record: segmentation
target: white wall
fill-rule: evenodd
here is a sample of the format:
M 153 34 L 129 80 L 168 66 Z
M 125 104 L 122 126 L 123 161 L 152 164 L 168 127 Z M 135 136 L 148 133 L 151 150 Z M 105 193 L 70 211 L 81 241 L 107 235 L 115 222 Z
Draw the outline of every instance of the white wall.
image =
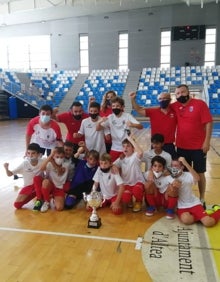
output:
M 95 16 L 75 18 L 70 19 L 47 22 L 43 24 L 39 23 L 24 25 L 4 27 L 0 28 L 0 37 L 11 36 L 38 35 L 42 35 L 47 34 L 51 36 L 51 44 L 52 68 L 56 62 L 59 69 L 79 69 L 79 33 L 87 33 L 89 36 L 89 51 L 90 69 L 113 68 L 118 68 L 118 32 L 125 30 L 129 32 L 129 68 L 132 70 L 140 70 L 144 67 L 149 66 L 159 66 L 160 56 L 160 32 L 161 28 L 171 28 L 172 26 L 191 25 L 199 25 L 201 24 L 217 26 L 218 35 L 216 63 L 220 65 L 220 4 L 214 4 L 204 5 L 203 10 L 198 6 L 177 5 L 129 11 Z M 172 65 L 182 65 L 186 62 L 194 63 L 195 59 L 192 55 L 193 51 L 202 58 L 197 64 L 202 64 L 204 53 L 204 40 L 190 41 L 172 42 Z M 110 17 L 107 19 L 103 18 L 106 16 Z M 153 11 L 153 15 L 148 14 Z

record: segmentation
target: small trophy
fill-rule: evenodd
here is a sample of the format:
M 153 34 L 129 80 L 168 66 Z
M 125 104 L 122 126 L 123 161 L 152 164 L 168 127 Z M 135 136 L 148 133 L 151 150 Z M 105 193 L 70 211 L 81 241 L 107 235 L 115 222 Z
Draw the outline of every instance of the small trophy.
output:
M 92 209 L 92 213 L 88 221 L 88 228 L 94 228 L 98 229 L 101 225 L 101 219 L 98 215 L 96 209 L 102 205 L 102 196 L 100 192 L 96 191 L 96 190 L 93 186 L 93 188 L 90 194 L 88 195 L 87 195 L 84 193 L 83 192 L 84 198 L 84 199 L 93 210 Z

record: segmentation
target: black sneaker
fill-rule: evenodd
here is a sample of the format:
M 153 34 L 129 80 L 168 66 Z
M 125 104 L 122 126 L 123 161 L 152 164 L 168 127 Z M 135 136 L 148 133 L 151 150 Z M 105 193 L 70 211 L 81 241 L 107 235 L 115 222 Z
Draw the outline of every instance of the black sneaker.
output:
M 35 205 L 34 203 L 33 211 L 40 211 L 43 203 L 42 202 L 41 200 L 36 200 Z

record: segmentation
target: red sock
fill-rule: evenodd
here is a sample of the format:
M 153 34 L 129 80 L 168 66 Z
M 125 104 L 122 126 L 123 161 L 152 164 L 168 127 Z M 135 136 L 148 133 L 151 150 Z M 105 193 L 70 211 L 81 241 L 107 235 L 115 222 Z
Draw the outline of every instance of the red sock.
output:
M 169 209 L 173 209 L 177 206 L 177 202 L 178 198 L 176 197 L 168 197 L 168 203 L 167 208 Z
M 220 210 L 217 211 L 210 215 L 211 217 L 215 219 L 215 220 L 217 223 L 220 219 Z
M 153 194 L 146 194 L 146 196 L 145 196 L 147 201 L 150 207 L 151 206 L 156 207 L 156 202 L 155 195 Z

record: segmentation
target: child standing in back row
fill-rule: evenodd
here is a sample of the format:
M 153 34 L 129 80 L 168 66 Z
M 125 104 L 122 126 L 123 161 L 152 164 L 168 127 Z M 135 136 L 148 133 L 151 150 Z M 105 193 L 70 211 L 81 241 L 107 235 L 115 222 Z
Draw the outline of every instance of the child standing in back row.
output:
M 122 142 L 126 137 L 127 136 L 127 132 L 131 130 L 132 128 L 141 129 L 143 128 L 143 125 L 138 121 L 130 114 L 124 112 L 124 101 L 121 97 L 115 96 L 117 97 L 112 98 L 111 102 L 112 112 L 114 112 L 107 117 L 108 118 L 104 117 L 98 122 L 97 130 L 100 130 L 104 128 L 109 128 L 112 139 L 112 144 L 110 153 L 113 162 L 123 153 Z
M 102 154 L 106 152 L 105 141 L 105 140 L 104 136 L 109 134 L 109 130 L 104 129 L 97 131 L 96 128 L 99 120 L 101 120 L 100 115 L 99 117 L 100 108 L 100 104 L 95 102 L 91 102 L 89 106 L 89 113 L 90 117 L 87 118 L 82 121 L 80 128 L 78 132 L 79 133 L 74 133 L 74 137 L 77 138 L 81 138 L 83 135 L 85 138 L 85 145 L 88 150 L 95 150 Z

